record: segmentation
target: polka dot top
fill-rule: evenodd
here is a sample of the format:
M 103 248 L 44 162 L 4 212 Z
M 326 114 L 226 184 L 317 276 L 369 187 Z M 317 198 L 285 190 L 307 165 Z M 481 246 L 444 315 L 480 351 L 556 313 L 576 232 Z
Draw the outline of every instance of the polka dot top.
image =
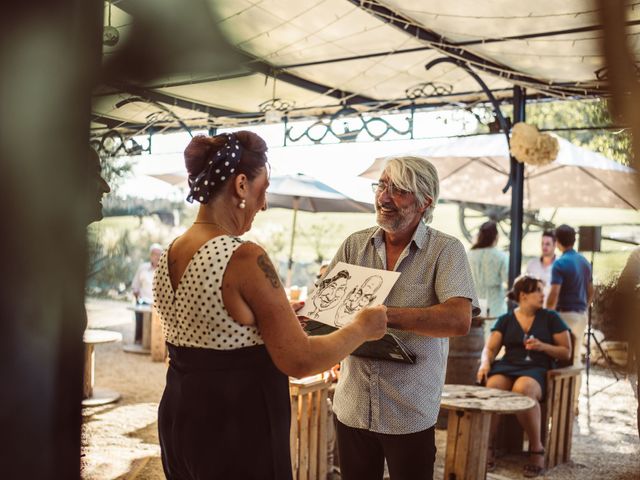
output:
M 222 278 L 233 252 L 243 243 L 239 238 L 228 236 L 219 236 L 213 238 L 200 247 L 189 263 L 175 291 L 172 287 L 168 267 L 168 248 L 162 255 L 155 273 L 153 282 L 154 304 L 158 311 L 166 341 L 176 346 L 229 350 L 263 344 L 257 327 L 241 325 L 234 320 L 225 309 L 222 296 Z

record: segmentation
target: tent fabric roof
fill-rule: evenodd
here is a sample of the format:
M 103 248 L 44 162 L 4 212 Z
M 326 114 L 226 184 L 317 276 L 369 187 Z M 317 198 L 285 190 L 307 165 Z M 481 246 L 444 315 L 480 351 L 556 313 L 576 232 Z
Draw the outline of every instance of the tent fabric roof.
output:
M 471 103 L 487 100 L 477 83 L 462 69 L 450 63 L 439 64 L 428 70 L 424 67 L 430 61 L 444 57 L 456 58 L 470 65 L 481 77 L 498 98 L 509 98 L 513 84 L 525 86 L 529 94 L 556 97 L 606 95 L 606 72 L 598 41 L 603 36 L 592 0 L 538 0 L 534 2 L 497 2 L 489 0 L 322 0 L 203 0 L 211 15 L 211 29 L 218 28 L 238 53 L 240 60 L 220 73 L 188 72 L 156 79 L 143 85 L 109 85 L 97 89 L 93 104 L 93 128 L 123 125 L 142 127 L 152 121 L 165 125 L 176 124 L 175 116 L 189 125 L 234 125 L 265 120 L 264 103 L 276 98 L 287 103 L 286 115 L 290 118 L 330 115 L 346 104 L 362 112 L 396 109 L 413 105 L 425 107 L 452 103 Z M 121 44 L 104 49 L 105 58 L 116 55 L 136 20 L 133 10 L 134 0 L 121 0 L 112 6 L 111 24 L 120 30 Z M 626 34 L 633 51 L 639 55 L 640 12 L 639 2 L 629 1 Z M 154 0 L 154 9 L 172 8 L 170 0 Z M 158 103 L 174 113 L 158 119 Z M 188 26 L 174 24 L 176 37 Z M 133 96 L 143 100 L 119 103 Z

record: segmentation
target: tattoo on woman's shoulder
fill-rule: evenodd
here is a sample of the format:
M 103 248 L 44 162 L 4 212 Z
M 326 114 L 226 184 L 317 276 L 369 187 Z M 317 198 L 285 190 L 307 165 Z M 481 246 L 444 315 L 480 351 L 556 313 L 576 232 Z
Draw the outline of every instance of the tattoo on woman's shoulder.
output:
M 279 277 L 268 257 L 266 254 L 263 254 L 258 257 L 257 262 L 260 269 L 264 272 L 267 279 L 271 283 L 274 288 L 278 288 L 281 286 Z

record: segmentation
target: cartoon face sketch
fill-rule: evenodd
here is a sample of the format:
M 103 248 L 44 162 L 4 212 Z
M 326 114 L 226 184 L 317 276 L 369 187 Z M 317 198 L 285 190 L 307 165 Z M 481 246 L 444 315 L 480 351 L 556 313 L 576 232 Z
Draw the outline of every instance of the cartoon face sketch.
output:
M 310 312 L 310 316 L 317 319 L 320 311 L 328 310 L 333 308 L 341 301 L 345 294 L 347 287 L 347 281 L 351 278 L 347 270 L 341 270 L 334 276 L 321 281 L 313 295 L 312 302 L 315 308 L 314 311 Z
M 335 326 L 343 326 L 348 318 L 355 313 L 372 304 L 376 298 L 375 294 L 384 282 L 381 276 L 375 275 L 368 278 L 359 286 L 353 288 L 346 297 L 344 301 L 336 311 L 335 322 Z

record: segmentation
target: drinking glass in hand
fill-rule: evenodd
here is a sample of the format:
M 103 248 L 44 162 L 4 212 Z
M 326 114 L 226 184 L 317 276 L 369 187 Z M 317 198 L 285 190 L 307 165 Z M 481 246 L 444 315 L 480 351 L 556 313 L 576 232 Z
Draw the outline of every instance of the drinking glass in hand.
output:
M 523 343 L 525 346 L 525 350 L 526 348 L 526 343 L 528 339 L 532 339 L 535 336 L 525 333 L 523 339 Z M 526 355 L 524 359 L 524 360 L 528 362 L 532 361 L 529 350 L 526 350 Z

